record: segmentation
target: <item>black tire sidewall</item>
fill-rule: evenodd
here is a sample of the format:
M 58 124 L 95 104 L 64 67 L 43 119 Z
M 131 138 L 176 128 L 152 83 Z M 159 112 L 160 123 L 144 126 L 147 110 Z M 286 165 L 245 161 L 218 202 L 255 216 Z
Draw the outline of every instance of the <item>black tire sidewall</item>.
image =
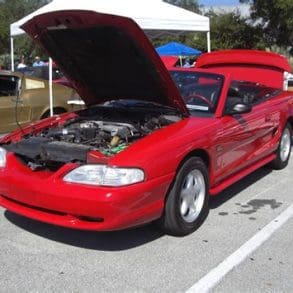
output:
M 278 148 L 276 152 L 276 157 L 272 163 L 272 167 L 277 170 L 280 170 L 286 167 L 288 164 L 290 158 L 292 145 L 292 129 L 291 125 L 287 123 L 282 132 L 281 137 L 280 139 Z M 291 141 L 290 147 L 290 151 L 288 156 L 286 160 L 284 162 L 281 158 L 281 142 L 283 135 L 286 130 L 287 129 L 288 129 L 290 134 L 290 143 Z
M 205 164 L 201 158 L 193 157 L 186 160 L 179 170 L 173 185 L 166 200 L 164 218 L 165 229 L 168 234 L 179 236 L 183 236 L 189 234 L 197 229 L 202 223 L 206 217 L 208 213 L 208 209 L 209 189 L 208 171 Z M 186 222 L 181 215 L 180 210 L 180 195 L 183 183 L 186 177 L 192 170 L 199 170 L 202 174 L 204 178 L 205 184 L 205 197 L 202 209 L 200 213 L 196 219 L 192 222 Z

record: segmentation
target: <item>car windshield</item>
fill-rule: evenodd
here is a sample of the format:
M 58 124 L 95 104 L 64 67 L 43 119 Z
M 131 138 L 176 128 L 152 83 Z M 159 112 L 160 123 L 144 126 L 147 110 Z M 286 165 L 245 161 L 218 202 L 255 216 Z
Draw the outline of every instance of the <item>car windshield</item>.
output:
M 184 100 L 188 109 L 192 112 L 199 112 L 204 113 L 211 114 L 215 112 L 221 91 L 223 83 L 223 76 L 216 74 L 206 73 L 191 71 L 169 71 Z

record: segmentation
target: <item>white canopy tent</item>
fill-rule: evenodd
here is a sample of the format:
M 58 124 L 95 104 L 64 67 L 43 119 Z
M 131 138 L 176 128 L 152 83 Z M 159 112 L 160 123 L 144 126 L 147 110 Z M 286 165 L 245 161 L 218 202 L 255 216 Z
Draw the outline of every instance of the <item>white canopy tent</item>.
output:
M 120 15 L 134 19 L 139 25 L 147 33 L 151 35 L 157 35 L 165 33 L 181 33 L 186 31 L 203 32 L 207 32 L 207 50 L 210 51 L 210 29 L 209 18 L 189 11 L 164 2 L 161 0 L 147 0 L 143 1 L 133 0 L 74 0 L 53 0 L 52 2 L 44 6 L 14 23 L 10 24 L 10 33 L 12 46 L 11 51 L 12 60 L 12 65 L 14 65 L 13 54 L 13 38 L 25 32 L 19 27 L 23 24 L 34 17 L 34 16 L 48 12 L 72 9 L 75 10 L 90 10 L 109 14 Z
M 71 10 L 89 10 L 108 14 L 119 15 L 131 18 L 137 22 L 138 24 L 148 35 L 153 36 L 159 35 L 167 33 L 178 34 L 185 32 L 206 32 L 207 36 L 207 50 L 209 53 L 211 48 L 210 41 L 210 29 L 209 18 L 189 11 L 167 3 L 160 0 L 122 0 L 53 0 L 53 1 L 30 14 L 10 25 L 11 47 L 11 68 L 14 72 L 14 37 L 25 33 L 20 27 L 35 16 L 52 11 Z

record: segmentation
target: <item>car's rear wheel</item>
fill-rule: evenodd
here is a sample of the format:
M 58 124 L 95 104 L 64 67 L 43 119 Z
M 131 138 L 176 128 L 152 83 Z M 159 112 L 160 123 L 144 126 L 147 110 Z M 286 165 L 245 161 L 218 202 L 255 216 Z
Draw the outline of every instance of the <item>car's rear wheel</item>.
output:
M 178 172 L 175 180 L 168 195 L 166 200 L 164 212 L 159 222 L 162 229 L 168 234 L 176 236 L 183 236 L 191 233 L 198 228 L 206 217 L 208 213 L 208 173 L 206 165 L 200 157 L 191 157 L 182 166 Z
M 292 143 L 292 128 L 290 124 L 287 124 L 284 129 L 281 136 L 278 148 L 276 152 L 276 157 L 271 163 L 271 167 L 274 169 L 279 170 L 285 168 L 288 164 L 289 158 L 290 158 Z

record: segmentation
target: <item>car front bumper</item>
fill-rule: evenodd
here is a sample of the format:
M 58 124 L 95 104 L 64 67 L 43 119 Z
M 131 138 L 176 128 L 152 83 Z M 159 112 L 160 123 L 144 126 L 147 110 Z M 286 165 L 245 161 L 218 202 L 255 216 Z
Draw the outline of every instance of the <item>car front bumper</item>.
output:
M 31 170 L 20 162 L 13 154 L 9 154 L 7 160 L 7 164 L 6 168 L 0 171 L 0 205 L 8 210 L 27 217 L 33 219 L 52 224 L 65 227 L 88 230 L 106 231 L 123 229 L 144 224 L 152 221 L 160 217 L 163 211 L 165 196 L 173 178 L 174 174 L 170 174 L 140 183 L 124 187 L 115 188 L 90 186 L 78 184 L 67 183 L 62 180 L 63 176 L 74 166 L 68 164 L 64 166 L 56 172 L 36 171 Z

